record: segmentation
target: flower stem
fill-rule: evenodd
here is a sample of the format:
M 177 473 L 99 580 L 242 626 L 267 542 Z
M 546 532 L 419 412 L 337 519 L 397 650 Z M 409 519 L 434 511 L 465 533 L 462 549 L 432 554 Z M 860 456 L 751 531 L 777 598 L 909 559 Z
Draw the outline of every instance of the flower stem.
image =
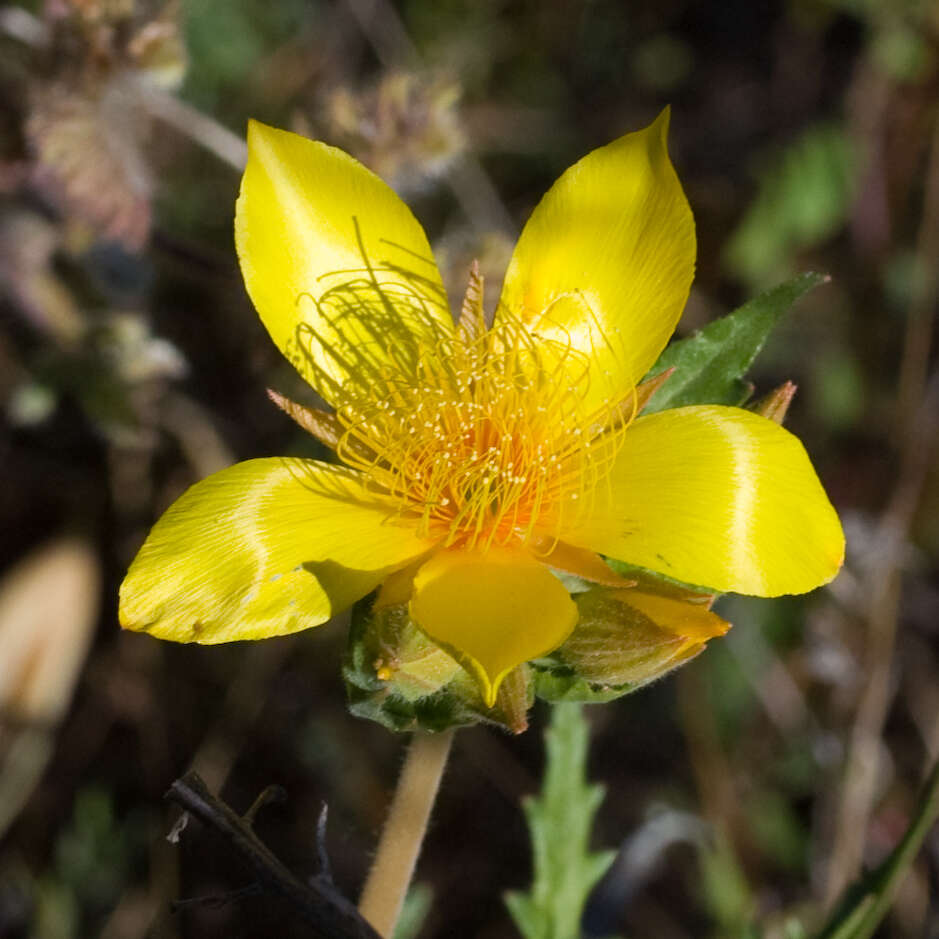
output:
M 411 880 L 452 742 L 453 729 L 436 734 L 417 732 L 413 736 L 381 836 L 374 861 L 365 884 L 359 904 L 359 911 L 380 934 L 388 939 L 392 936 Z

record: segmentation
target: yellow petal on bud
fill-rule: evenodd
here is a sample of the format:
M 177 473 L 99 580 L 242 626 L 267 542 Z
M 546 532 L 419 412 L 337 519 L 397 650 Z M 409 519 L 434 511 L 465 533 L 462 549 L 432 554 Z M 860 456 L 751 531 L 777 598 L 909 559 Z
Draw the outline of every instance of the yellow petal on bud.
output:
M 732 625 L 701 605 L 638 591 L 630 591 L 625 594 L 619 594 L 619 599 L 638 611 L 663 629 L 687 641 L 698 642 L 705 642 L 710 639 L 725 635 Z
M 581 677 L 594 684 L 611 686 L 629 683 L 644 684 L 657 678 L 698 654 L 709 639 L 723 635 L 731 625 L 699 604 L 633 590 L 605 590 L 599 589 L 579 595 L 576 599 L 580 615 L 577 627 L 558 651 L 561 658 Z

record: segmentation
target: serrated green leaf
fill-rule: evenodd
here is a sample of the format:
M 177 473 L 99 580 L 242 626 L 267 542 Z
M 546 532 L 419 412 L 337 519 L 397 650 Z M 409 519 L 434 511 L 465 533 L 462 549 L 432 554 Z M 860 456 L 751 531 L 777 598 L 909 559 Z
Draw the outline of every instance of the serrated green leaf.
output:
M 595 814 L 603 798 L 603 786 L 587 784 L 585 772 L 589 738 L 588 727 L 579 704 L 564 703 L 554 705 L 551 724 L 546 734 L 547 761 L 541 794 L 525 801 L 524 807 L 532 842 L 534 881 L 529 892 L 506 893 L 505 900 L 518 928 L 526 939 L 575 939 L 579 936 L 582 912 L 590 892 L 612 863 L 615 851 L 590 852 L 589 839 Z
M 662 354 L 647 377 L 654 377 L 669 368 L 675 368 L 675 372 L 655 394 L 642 413 L 648 413 L 687 405 L 708 404 L 740 405 L 750 396 L 751 388 L 743 378 L 774 326 L 795 302 L 811 289 L 827 280 L 826 276 L 816 273 L 805 273 L 759 295 L 728 315 L 715 321 L 693 335 L 670 345 Z

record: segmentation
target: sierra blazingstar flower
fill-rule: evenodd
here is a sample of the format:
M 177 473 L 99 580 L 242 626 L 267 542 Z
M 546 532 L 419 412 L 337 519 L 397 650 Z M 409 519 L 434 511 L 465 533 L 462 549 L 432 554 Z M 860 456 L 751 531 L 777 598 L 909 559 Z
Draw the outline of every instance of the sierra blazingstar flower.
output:
M 282 635 L 322 623 L 381 585 L 378 604 L 408 604 L 411 620 L 475 674 L 489 706 L 508 671 L 561 645 L 574 628 L 579 611 L 554 570 L 611 587 L 628 616 L 689 618 L 688 605 L 641 599 L 630 610 L 628 588 L 601 555 L 717 590 L 765 596 L 808 591 L 834 577 L 844 557 L 842 528 L 799 441 L 775 422 L 737 407 L 695 406 L 636 417 L 646 393 L 639 383 L 666 345 L 684 306 L 693 276 L 696 240 L 691 212 L 666 150 L 667 111 L 652 125 L 590 153 L 562 175 L 534 211 L 514 250 L 491 329 L 484 320 L 480 279 L 474 274 L 456 325 L 425 234 L 407 207 L 380 179 L 340 150 L 253 122 L 249 130 L 249 158 L 236 210 L 236 243 L 248 292 L 275 343 L 334 410 L 316 411 L 273 396 L 289 414 L 335 449 L 339 465 L 294 458 L 257 459 L 235 465 L 191 487 L 156 524 L 121 587 L 121 624 L 167 639 L 208 643 Z M 727 625 L 697 618 L 675 649 L 684 656 Z

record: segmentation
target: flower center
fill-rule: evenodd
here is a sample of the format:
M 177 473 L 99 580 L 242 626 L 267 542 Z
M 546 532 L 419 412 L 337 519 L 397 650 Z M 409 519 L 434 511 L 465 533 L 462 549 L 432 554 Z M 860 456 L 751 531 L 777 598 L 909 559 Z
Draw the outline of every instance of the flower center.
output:
M 402 511 L 417 513 L 424 535 L 442 534 L 446 543 L 483 548 L 516 540 L 536 547 L 546 539 L 548 546 L 589 507 L 595 492 L 605 481 L 623 436 L 618 403 L 589 414 L 583 405 L 590 377 L 587 358 L 568 345 L 535 336 L 520 323 L 502 320 L 498 326 L 471 339 L 458 332 L 420 350 L 413 371 L 389 367 L 379 373 L 367 391 L 352 385 L 336 413 L 345 430 L 337 449 L 343 461 L 368 475 L 376 485 L 401 501 Z

